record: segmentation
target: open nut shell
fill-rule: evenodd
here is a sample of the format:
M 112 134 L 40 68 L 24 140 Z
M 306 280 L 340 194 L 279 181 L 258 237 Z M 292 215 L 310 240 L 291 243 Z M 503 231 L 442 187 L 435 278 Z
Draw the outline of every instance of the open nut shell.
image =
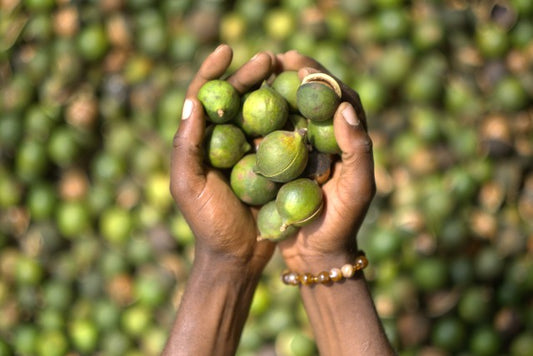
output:
M 317 82 L 322 83 L 329 86 L 337 95 L 340 99 L 342 96 L 342 91 L 340 86 L 336 80 L 334 78 L 327 74 L 323 73 L 311 73 L 304 77 L 301 84 L 302 85 L 306 83 L 313 82 Z

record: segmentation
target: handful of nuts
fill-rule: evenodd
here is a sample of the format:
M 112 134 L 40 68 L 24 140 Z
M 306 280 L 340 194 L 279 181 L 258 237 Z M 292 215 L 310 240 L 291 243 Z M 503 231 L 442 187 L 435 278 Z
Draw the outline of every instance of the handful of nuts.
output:
M 315 220 L 322 213 L 323 199 L 321 186 L 329 179 L 332 164 L 340 152 L 333 131 L 333 117 L 341 99 L 341 89 L 335 79 L 323 73 L 310 74 L 300 81 L 296 71 L 281 72 L 270 84 L 265 83 L 258 89 L 240 96 L 230 84 L 223 80 L 210 80 L 199 89 L 198 98 L 203 106 L 211 125 L 207 127 L 205 139 L 206 161 L 210 166 L 228 172 L 231 189 L 241 201 L 252 206 L 260 206 L 257 220 L 260 238 L 278 241 L 296 233 L 299 228 Z

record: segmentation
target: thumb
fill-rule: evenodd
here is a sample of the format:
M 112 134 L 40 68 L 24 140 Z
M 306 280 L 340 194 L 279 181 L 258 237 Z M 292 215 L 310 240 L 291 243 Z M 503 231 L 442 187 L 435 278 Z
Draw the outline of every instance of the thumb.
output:
M 358 116 L 353 106 L 348 102 L 344 102 L 339 105 L 334 117 L 334 131 L 337 142 L 341 150 L 341 157 L 342 161 L 339 178 L 339 186 L 344 194 L 356 198 L 357 201 L 369 203 L 372 199 L 375 193 L 374 165 L 373 160 L 372 142 L 364 126 L 363 122 Z
M 177 131 L 174 137 L 171 158 L 171 175 L 170 186 L 171 194 L 178 203 L 188 199 L 191 194 L 198 195 L 205 185 L 205 170 L 202 162 L 203 158 L 203 149 L 202 145 L 205 128 L 205 122 L 203 110 L 201 103 L 194 97 L 188 97 L 185 101 L 183 107 L 181 122 Z

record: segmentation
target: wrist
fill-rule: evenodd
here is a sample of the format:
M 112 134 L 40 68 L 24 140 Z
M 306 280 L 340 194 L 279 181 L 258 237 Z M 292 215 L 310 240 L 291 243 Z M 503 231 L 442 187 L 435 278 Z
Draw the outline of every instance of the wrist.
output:
M 292 251 L 282 250 L 282 254 L 286 265 L 289 270 L 300 273 L 304 272 L 313 273 L 318 273 L 321 271 L 341 266 L 348 263 L 353 263 L 358 254 L 357 250 L 351 251 L 346 250 L 335 252 L 330 251 L 326 252 L 312 251 L 300 251 L 296 252 Z
M 180 305 L 171 337 L 172 341 L 166 349 L 168 355 L 226 355 L 235 353 L 243 327 L 249 312 L 254 293 L 260 278 L 260 274 L 255 267 L 222 253 L 217 254 L 196 249 L 193 265 L 188 278 L 187 285 L 180 301 Z
M 196 249 L 191 273 L 203 276 L 208 276 L 224 282 L 229 280 L 252 281 L 259 278 L 262 273 L 265 263 L 259 263 L 253 258 L 242 257 L 218 252 L 208 251 L 198 248 Z
M 313 273 L 318 273 L 321 271 L 329 269 L 333 267 L 339 267 L 344 264 L 353 262 L 354 257 L 347 254 L 341 254 L 337 255 L 309 256 L 294 256 L 285 260 L 287 268 L 292 271 L 300 273 L 306 272 Z

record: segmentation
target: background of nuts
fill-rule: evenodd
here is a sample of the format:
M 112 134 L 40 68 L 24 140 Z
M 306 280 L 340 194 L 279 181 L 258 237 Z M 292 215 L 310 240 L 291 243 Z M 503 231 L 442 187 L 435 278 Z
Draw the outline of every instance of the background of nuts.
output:
M 465 1 L 461 0 L 289 0 L 163 0 L 156 2 L 145 0 L 0 0 L 0 355 L 37 354 L 159 355 L 191 265 L 193 236 L 168 195 L 168 152 L 180 115 L 186 85 L 207 53 L 224 41 L 235 49 L 232 71 L 261 49 L 277 52 L 293 49 L 312 56 L 360 93 L 374 144 L 378 193 L 359 236 L 359 247 L 366 251 L 370 264 L 366 272 L 389 338 L 402 355 L 530 355 L 533 348 L 533 168 L 533 3 L 528 0 Z M 278 277 L 284 265 L 276 255 L 262 279 L 241 343 L 239 355 L 312 355 L 317 353 L 295 288 L 284 287 Z

